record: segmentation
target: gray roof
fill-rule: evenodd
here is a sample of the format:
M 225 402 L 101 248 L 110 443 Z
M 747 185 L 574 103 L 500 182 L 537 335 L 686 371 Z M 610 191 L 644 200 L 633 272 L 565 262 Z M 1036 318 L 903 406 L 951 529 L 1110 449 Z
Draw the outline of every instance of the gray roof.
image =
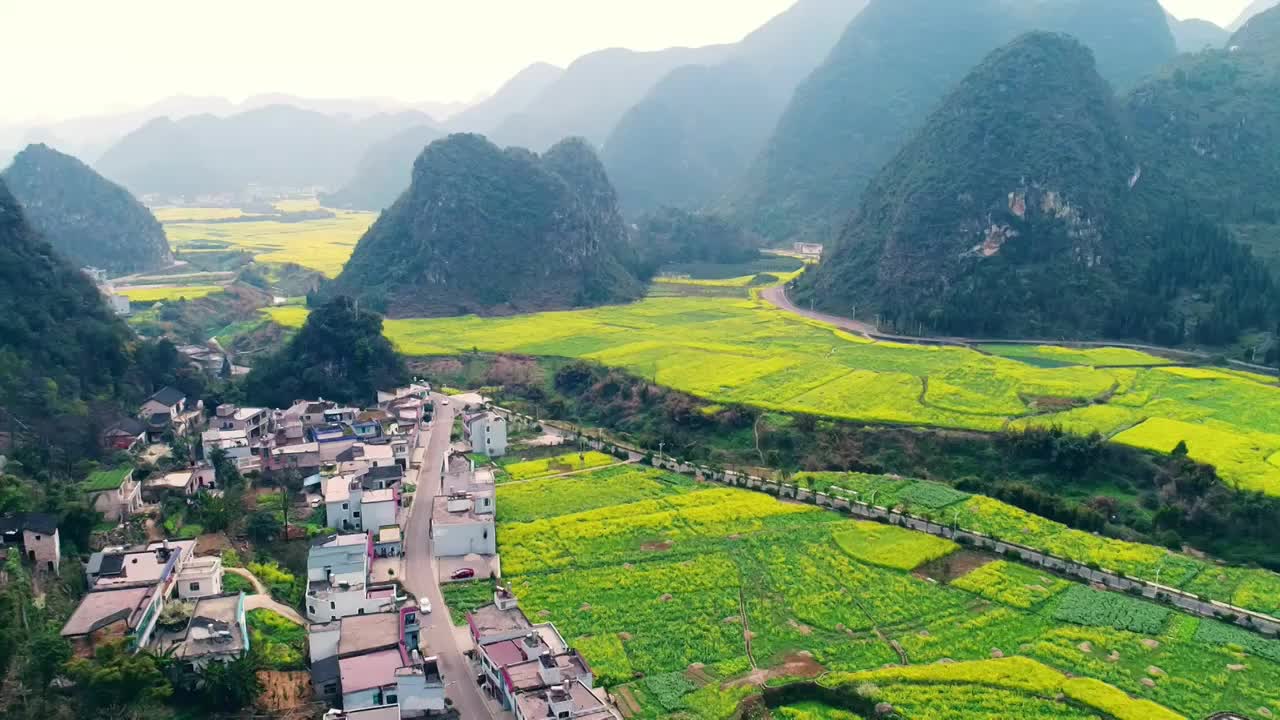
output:
M 170 386 L 166 386 L 148 398 L 146 402 L 156 401 L 167 406 L 173 406 L 183 401 L 186 396 L 179 390 Z

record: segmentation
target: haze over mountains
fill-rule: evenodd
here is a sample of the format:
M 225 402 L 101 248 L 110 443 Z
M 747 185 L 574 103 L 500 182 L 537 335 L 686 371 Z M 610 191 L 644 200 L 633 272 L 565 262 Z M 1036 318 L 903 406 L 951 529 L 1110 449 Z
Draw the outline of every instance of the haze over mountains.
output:
M 293 188 L 336 187 L 346 181 L 359 159 L 372 144 L 404 129 L 433 122 L 427 115 L 413 111 L 376 115 L 358 120 L 278 104 L 223 118 L 206 114 L 175 121 L 165 117 L 154 120 L 115 143 L 96 164 L 99 171 L 138 194 L 177 194 L 188 195 L 239 191 L 250 185 Z
M 622 117 L 604 144 L 603 159 L 628 211 L 638 213 L 661 206 L 696 207 L 716 199 L 742 173 L 769 135 L 798 83 L 826 57 L 845 26 L 866 6 L 865 0 L 803 0 L 730 48 L 722 63 L 706 66 L 685 66 L 672 71 Z
M 106 270 L 114 276 L 158 269 L 173 263 L 173 257 L 165 233 L 150 211 L 123 188 L 105 179 L 75 158 L 58 152 L 44 145 L 32 145 L 18 154 L 2 176 L 21 206 L 30 224 L 61 253 L 79 266 L 90 266 Z

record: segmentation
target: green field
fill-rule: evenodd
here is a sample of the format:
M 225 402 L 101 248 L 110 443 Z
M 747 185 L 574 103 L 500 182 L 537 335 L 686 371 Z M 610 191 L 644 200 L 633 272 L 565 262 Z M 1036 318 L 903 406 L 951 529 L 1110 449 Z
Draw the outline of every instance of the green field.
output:
M 624 369 L 664 385 L 715 402 L 748 404 L 779 411 L 814 414 L 872 423 L 993 431 L 1008 427 L 1060 425 L 1077 433 L 1097 432 L 1132 445 L 1167 452 L 1185 440 L 1192 458 L 1215 465 L 1224 479 L 1240 488 L 1280 495 L 1280 385 L 1265 377 L 1223 370 L 1174 367 L 1093 367 L 1097 365 L 1140 365 L 1163 362 L 1157 358 L 1122 349 L 1082 350 L 1019 347 L 1017 353 L 1056 360 L 1051 368 L 962 348 L 937 348 L 873 342 L 783 313 L 757 300 L 701 297 L 655 297 L 630 305 L 502 318 L 415 319 L 386 321 L 386 334 L 409 355 L 458 355 L 472 351 L 581 358 Z M 298 307 L 268 310 L 277 323 L 300 327 L 306 313 Z
M 321 272 L 330 277 L 336 277 L 352 253 L 357 242 L 377 217 L 374 213 L 335 211 L 337 217 L 299 222 L 257 221 L 222 223 L 197 221 L 241 216 L 240 210 L 217 208 L 166 208 L 156 212 L 177 255 L 201 252 L 242 250 L 253 254 L 256 261 L 264 263 L 292 263 Z M 299 202 L 295 203 L 277 203 L 278 208 L 287 211 L 313 209 L 314 203 Z
M 710 486 L 628 467 L 602 470 L 499 487 L 498 508 L 511 504 L 497 527 L 505 574 L 527 615 L 552 622 L 589 661 L 598 678 L 640 718 L 728 719 L 757 681 L 784 682 L 801 666 L 831 687 L 850 687 L 901 708 L 907 716 L 961 720 L 1016 717 L 1168 719 L 1202 717 L 1224 710 L 1280 712 L 1280 642 L 1128 597 L 1096 593 L 1081 585 L 1006 563 L 987 565 L 949 582 L 920 577 L 914 562 L 945 562 L 956 546 L 900 528 L 849 520 L 836 513 L 774 499 L 761 493 Z M 815 713 L 833 710 L 808 703 L 795 710 Z

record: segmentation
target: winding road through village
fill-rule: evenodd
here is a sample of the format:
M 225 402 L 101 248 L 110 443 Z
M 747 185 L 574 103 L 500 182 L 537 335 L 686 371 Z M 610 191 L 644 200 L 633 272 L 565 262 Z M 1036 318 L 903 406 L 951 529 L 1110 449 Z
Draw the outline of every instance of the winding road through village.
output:
M 463 720 L 491 720 L 495 717 L 476 683 L 471 664 L 458 644 L 438 581 L 436 564 L 432 552 L 429 528 L 432 500 L 442 489 L 441 469 L 449 451 L 454 417 L 454 407 L 442 404 L 445 396 L 433 395 L 434 408 L 433 421 L 428 429 L 421 432 L 419 442 L 425 450 L 422 466 L 417 470 L 415 498 L 409 510 L 405 530 L 405 587 L 422 602 L 429 601 L 434 611 L 426 615 L 424 632 L 425 654 L 437 656 L 446 684 L 446 694 Z

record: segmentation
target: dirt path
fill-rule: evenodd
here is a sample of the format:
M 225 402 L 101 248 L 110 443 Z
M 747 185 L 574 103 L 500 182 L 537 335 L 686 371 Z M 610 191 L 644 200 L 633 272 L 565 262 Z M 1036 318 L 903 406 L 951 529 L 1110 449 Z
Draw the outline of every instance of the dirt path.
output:
M 255 594 L 246 596 L 245 604 L 246 610 L 261 609 L 271 610 L 297 624 L 306 627 L 308 623 L 296 610 L 274 600 L 270 595 L 268 590 L 260 580 L 245 568 L 229 567 L 224 571 L 233 573 L 249 581 L 254 586 Z
M 752 635 L 750 628 L 745 601 L 745 593 L 740 583 L 739 592 L 740 616 L 746 654 L 753 670 L 759 669 L 753 655 L 751 643 Z

